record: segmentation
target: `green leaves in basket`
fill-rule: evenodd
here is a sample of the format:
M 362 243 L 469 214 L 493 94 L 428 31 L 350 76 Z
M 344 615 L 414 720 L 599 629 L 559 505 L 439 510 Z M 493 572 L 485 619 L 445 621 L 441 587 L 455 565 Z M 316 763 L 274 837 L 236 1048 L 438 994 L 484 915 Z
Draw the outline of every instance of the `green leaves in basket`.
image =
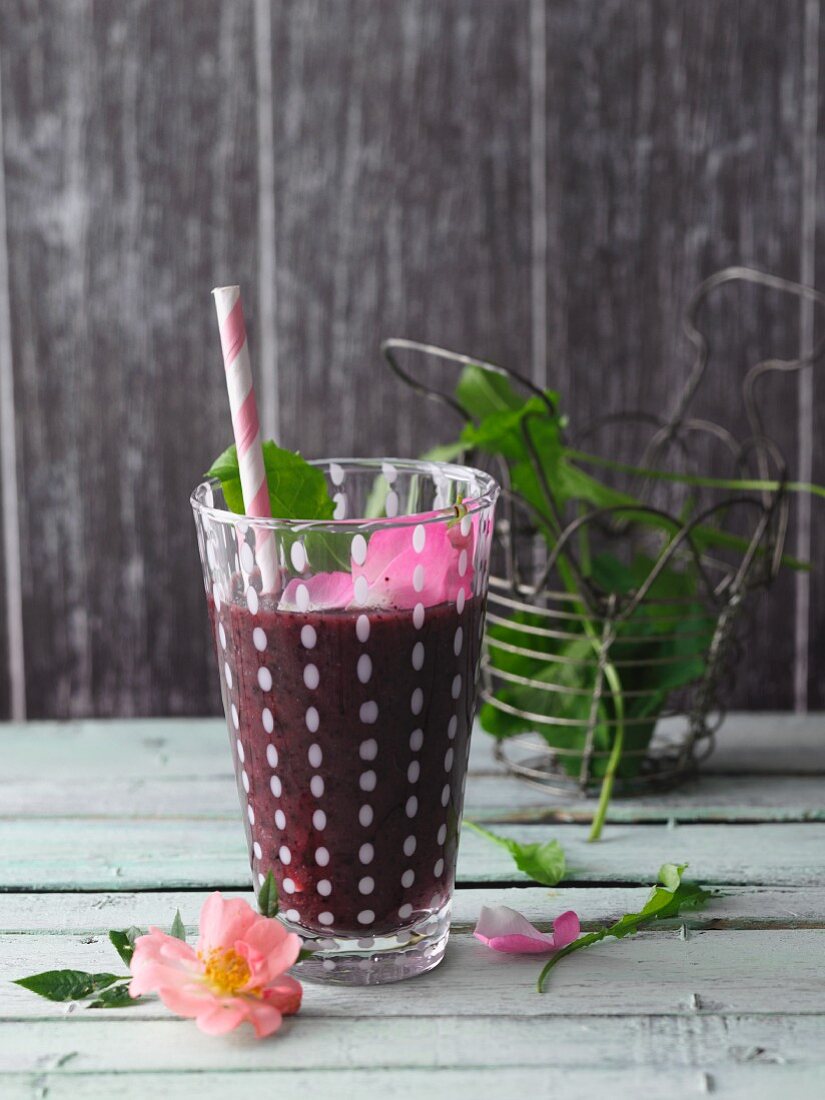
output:
M 581 936 L 572 943 L 556 952 L 541 971 L 537 984 L 538 991 L 543 992 L 551 970 L 566 956 L 610 937 L 619 939 L 636 933 L 641 926 L 654 921 L 676 917 L 683 911 L 701 908 L 711 896 L 710 892 L 695 884 L 683 882 L 682 877 L 687 865 L 667 863 L 659 870 L 659 884 L 653 887 L 650 897 L 639 912 L 626 914 L 609 926 Z
M 500 836 L 466 819 L 463 824 L 479 835 L 507 849 L 510 853 L 518 869 L 538 883 L 549 886 L 554 886 L 564 878 L 566 864 L 564 852 L 559 842 L 555 840 L 543 843 L 522 844 L 512 839 Z
M 499 739 L 537 729 L 553 747 L 568 751 L 558 759 L 570 776 L 579 775 L 598 672 L 598 657 L 592 641 L 580 624 L 571 619 L 562 638 L 546 636 L 547 617 L 538 612 L 517 612 L 507 624 L 497 623 L 488 625 L 488 646 L 491 669 L 505 674 L 496 681 L 495 698 L 507 708 L 527 712 L 526 718 L 485 702 L 479 714 L 483 728 Z M 715 625 L 698 600 L 694 575 L 666 569 L 655 581 L 648 596 L 619 629 L 610 656 L 620 671 L 624 706 L 624 754 L 618 765 L 618 774 L 627 778 L 637 773 L 640 757 L 626 752 L 640 753 L 648 746 L 658 718 L 671 692 L 698 680 L 704 672 L 704 659 Z M 600 554 L 592 560 L 592 577 L 605 589 L 627 597 L 645 581 L 654 561 L 639 554 L 628 567 L 612 555 Z M 611 747 L 618 716 L 614 695 L 604 690 L 598 702 L 593 749 L 605 754 Z M 597 778 L 605 775 L 606 757 L 592 760 L 591 774 Z M 509 651 L 512 646 L 533 651 L 535 657 Z M 571 725 L 550 725 L 551 720 L 560 718 Z
M 279 900 L 277 884 L 272 871 L 270 868 L 257 896 L 259 910 L 263 916 L 270 918 L 277 916 L 279 909 Z
M 322 470 L 309 464 L 301 455 L 279 447 L 272 441 L 263 442 L 264 462 L 273 517 L 283 519 L 324 520 L 333 518 L 334 504 L 330 497 Z M 217 478 L 221 483 L 227 506 L 233 512 L 245 514 L 236 447 L 234 443 L 215 460 L 205 476 Z

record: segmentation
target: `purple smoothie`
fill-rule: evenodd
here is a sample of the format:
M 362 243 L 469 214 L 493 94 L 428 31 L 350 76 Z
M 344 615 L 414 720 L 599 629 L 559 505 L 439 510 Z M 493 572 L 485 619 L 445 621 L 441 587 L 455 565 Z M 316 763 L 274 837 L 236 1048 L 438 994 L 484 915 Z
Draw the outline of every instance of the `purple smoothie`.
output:
M 242 599 L 219 607 L 209 601 L 222 675 L 222 689 L 235 740 L 234 759 L 240 795 L 247 808 L 247 830 L 255 877 L 272 869 L 278 884 L 283 915 L 319 935 L 381 936 L 444 904 L 452 892 L 479 656 L 482 604 L 478 598 L 413 610 L 277 611 L 262 597 L 254 615 Z

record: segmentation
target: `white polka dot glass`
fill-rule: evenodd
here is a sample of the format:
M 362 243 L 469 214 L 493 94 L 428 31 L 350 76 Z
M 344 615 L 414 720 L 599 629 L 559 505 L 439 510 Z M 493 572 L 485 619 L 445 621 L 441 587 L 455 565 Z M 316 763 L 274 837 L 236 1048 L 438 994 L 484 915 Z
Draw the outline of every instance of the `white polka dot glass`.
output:
M 314 954 L 298 966 L 303 978 L 354 984 L 375 984 L 402 979 L 431 969 L 442 959 L 447 940 L 471 728 L 475 710 L 496 487 L 489 475 L 462 466 L 398 460 L 341 460 L 315 463 L 326 477 L 334 515 L 323 521 L 250 520 L 227 511 L 219 483 L 205 482 L 194 491 L 192 501 L 219 676 L 256 889 L 271 869 L 278 884 L 282 919 L 305 939 Z

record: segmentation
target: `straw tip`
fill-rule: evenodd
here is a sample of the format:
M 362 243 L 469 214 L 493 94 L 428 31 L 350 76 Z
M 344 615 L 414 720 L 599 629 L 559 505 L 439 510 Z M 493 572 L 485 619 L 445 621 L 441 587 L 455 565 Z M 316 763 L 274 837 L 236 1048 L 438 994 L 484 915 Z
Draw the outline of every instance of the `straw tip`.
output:
M 237 285 L 231 285 L 229 286 L 221 286 L 213 288 L 212 293 L 213 296 L 221 296 L 232 293 L 236 294 L 240 294 L 240 287 Z

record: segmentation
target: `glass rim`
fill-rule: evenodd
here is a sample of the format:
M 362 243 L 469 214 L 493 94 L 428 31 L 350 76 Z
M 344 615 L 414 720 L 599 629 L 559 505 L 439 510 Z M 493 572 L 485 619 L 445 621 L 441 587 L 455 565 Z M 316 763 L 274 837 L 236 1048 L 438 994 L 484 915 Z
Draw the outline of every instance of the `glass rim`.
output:
M 292 519 L 276 517 L 254 517 L 209 505 L 197 497 L 198 493 L 206 487 L 220 487 L 219 479 L 212 477 L 199 482 L 190 494 L 190 504 L 197 515 L 225 524 L 247 523 L 257 529 L 290 530 L 296 531 L 324 529 L 340 531 L 433 524 L 456 518 L 456 505 L 390 517 L 358 517 L 339 519 Z M 336 458 L 307 459 L 310 466 L 328 467 L 334 464 L 360 467 L 382 475 L 384 466 L 391 465 L 399 472 L 418 474 L 440 473 L 455 481 L 468 481 L 470 477 L 478 483 L 480 492 L 467 503 L 465 514 L 472 516 L 493 506 L 502 490 L 493 476 L 472 466 L 425 459 L 406 459 L 390 457 L 372 458 Z

